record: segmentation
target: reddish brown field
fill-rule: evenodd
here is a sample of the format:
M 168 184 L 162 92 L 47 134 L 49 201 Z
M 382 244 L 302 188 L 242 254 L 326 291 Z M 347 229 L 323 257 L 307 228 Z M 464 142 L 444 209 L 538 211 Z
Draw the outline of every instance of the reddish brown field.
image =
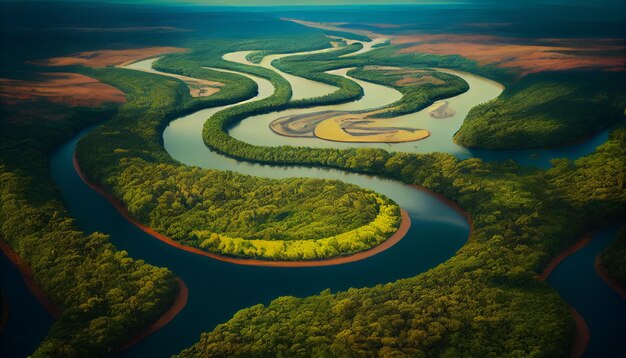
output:
M 397 36 L 392 38 L 392 44 L 404 44 L 409 46 L 401 50 L 400 53 L 424 53 L 445 55 L 456 54 L 475 60 L 482 65 L 494 63 L 501 67 L 518 68 L 522 74 L 555 70 L 566 70 L 580 68 L 594 68 L 615 71 L 626 71 L 626 60 L 619 53 L 626 48 L 614 40 L 602 39 L 592 42 L 586 40 L 564 39 L 546 39 L 534 40 L 534 44 L 524 43 L 524 39 L 508 38 L 480 35 L 435 34 L 431 35 Z
M 117 50 L 102 50 L 77 53 L 70 56 L 58 57 L 37 61 L 33 61 L 33 63 L 46 66 L 56 66 L 81 65 L 91 67 L 97 67 L 116 66 L 140 60 L 157 56 L 166 53 L 185 52 L 186 49 L 175 47 L 148 47 L 144 48 Z
M 488 35 L 454 34 L 386 35 L 384 29 L 402 27 L 394 24 L 366 24 L 380 29 L 379 33 L 371 31 L 350 29 L 348 31 L 373 38 L 389 37 L 392 44 L 407 45 L 400 53 L 422 53 L 442 55 L 459 55 L 477 61 L 480 65 L 495 64 L 501 67 L 517 69 L 523 75 L 537 72 L 576 69 L 598 69 L 612 71 L 626 71 L 626 60 L 623 55 L 626 48 L 620 40 L 610 39 L 532 39 L 509 38 Z M 313 22 L 294 19 L 284 19 L 306 26 L 336 31 L 347 31 L 343 27 L 344 23 L 329 23 Z M 467 23 L 468 27 L 480 28 L 509 26 L 509 23 Z
M 60 72 L 58 73 L 40 73 L 41 80 L 37 81 L 29 81 L 0 78 L 0 102 L 7 104 L 16 104 L 24 101 L 41 100 L 46 100 L 55 103 L 62 103 L 77 106 L 82 106 L 97 107 L 105 103 L 125 103 L 125 96 L 123 92 L 109 85 L 102 83 L 95 79 L 80 74 Z

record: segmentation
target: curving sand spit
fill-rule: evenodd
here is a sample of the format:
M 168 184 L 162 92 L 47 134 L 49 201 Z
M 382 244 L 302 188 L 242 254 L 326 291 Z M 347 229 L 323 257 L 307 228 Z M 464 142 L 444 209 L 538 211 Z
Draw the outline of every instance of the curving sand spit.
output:
M 589 329 L 584 319 L 574 308 L 570 307 L 570 312 L 575 322 L 576 330 L 576 339 L 574 344 L 570 352 L 570 358 L 578 358 L 583 356 L 586 350 L 590 338 L 590 334 Z
M 361 143 L 379 142 L 386 143 L 395 143 L 415 141 L 426 138 L 430 135 L 429 131 L 422 129 L 417 129 L 380 126 L 380 120 L 364 119 L 365 114 L 354 114 L 348 113 L 324 120 L 319 123 L 315 126 L 314 133 L 317 138 L 331 141 Z
M 361 143 L 379 142 L 386 143 L 395 143 L 421 140 L 429 136 L 429 131 L 421 129 L 387 126 L 384 119 L 367 118 L 373 115 L 384 112 L 390 109 L 381 109 L 367 112 L 352 112 L 332 110 L 293 115 L 279 118 L 270 123 L 270 129 L 277 134 L 292 137 L 315 137 L 329 141 Z

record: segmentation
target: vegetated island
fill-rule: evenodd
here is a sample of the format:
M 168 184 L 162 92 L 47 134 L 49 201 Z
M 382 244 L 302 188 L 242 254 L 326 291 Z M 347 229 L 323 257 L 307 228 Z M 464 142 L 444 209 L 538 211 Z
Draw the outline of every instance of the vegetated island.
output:
M 343 182 L 317 179 L 290 179 L 278 180 L 259 178 L 237 174 L 163 164 L 152 166 L 140 160 L 121 161 L 129 165 L 120 178 L 125 191 L 154 198 L 152 202 L 128 200 L 128 196 L 120 195 L 123 204 L 117 207 L 126 207 L 131 217 L 153 229 L 157 237 L 170 244 L 170 239 L 180 245 L 219 255 L 250 259 L 298 261 L 317 260 L 348 255 L 371 249 L 381 244 L 399 230 L 402 222 L 409 223 L 406 214 L 403 221 L 399 206 L 385 197 Z M 123 179 L 142 177 L 140 181 Z M 245 197 L 240 197 L 241 192 L 250 193 Z M 242 260 L 237 263 L 254 262 Z M 236 183 L 229 187 L 228 182 Z
M 356 252 L 328 258 L 297 260 L 279 260 L 259 259 L 247 257 L 239 257 L 213 253 L 203 249 L 181 243 L 160 233 L 136 220 L 128 211 L 125 205 L 119 200 L 113 196 L 104 188 L 90 181 L 81 170 L 76 159 L 74 157 L 74 166 L 81 179 L 94 190 L 111 202 L 119 213 L 123 215 L 127 220 L 143 231 L 159 240 L 182 250 L 226 262 L 243 265 L 273 267 L 318 267 L 335 265 L 358 261 L 373 256 L 390 248 L 404 238 L 411 226 L 411 221 L 407 212 L 401 208 L 401 219 L 399 227 L 389 238 L 373 247 Z M 158 322 L 165 322 L 151 325 L 147 330 L 156 330 L 171 320 L 182 307 L 186 301 L 186 293 L 183 300 L 179 297 L 176 302 L 164 316 L 170 319 L 161 318 Z M 142 338 L 150 333 L 142 333 L 138 336 Z M 133 345 L 139 339 L 132 339 Z M 132 344 L 128 343 L 122 347 L 128 347 Z
M 363 112 L 326 111 L 308 114 L 301 114 L 279 118 L 270 124 L 270 129 L 278 134 L 293 137 L 314 137 L 330 141 L 370 143 L 393 143 L 415 141 L 428 137 L 430 133 L 426 130 L 403 127 L 396 127 L 385 125 L 384 120 L 367 118 L 383 110 Z
M 399 229 L 402 221 L 400 207 L 388 198 L 353 185 L 334 180 L 296 178 L 276 180 L 181 165 L 169 157 L 154 134 L 170 118 L 166 113 L 178 113 L 202 106 L 219 105 L 252 97 L 256 91 L 255 83 L 237 74 L 198 69 L 188 71 L 184 68 L 177 71 L 184 76 L 216 76 L 218 81 L 225 84 L 220 91 L 206 98 L 191 98 L 184 83 L 163 81 L 164 76 L 118 69 L 82 69 L 108 82 L 114 82 L 128 93 L 129 100 L 113 119 L 89 134 L 79 142 L 76 155 L 84 176 L 120 200 L 137 221 L 179 244 L 214 254 L 247 259 L 300 261 L 315 260 L 344 256 L 371 249 L 387 240 Z M 137 118 L 141 118 L 142 130 L 137 129 Z M 159 101 L 146 102 L 144 98 L 159 98 Z M 173 59 L 185 55 L 174 54 Z
M 438 99 L 445 98 L 460 94 L 469 88 L 466 82 L 457 76 L 432 70 L 369 65 L 352 70 L 347 73 L 357 78 L 396 88 L 404 95 L 400 100 L 384 107 L 367 111 L 324 111 L 288 116 L 277 119 L 270 124 L 270 129 L 278 134 L 293 137 L 315 137 L 329 141 L 371 143 L 394 143 L 416 141 L 426 138 L 431 134 L 425 129 L 392 126 L 385 120 L 397 116 L 418 111 L 425 108 Z M 431 116 L 438 118 L 442 118 L 454 115 L 455 111 L 449 108 L 446 101 L 431 108 Z M 287 58 L 280 62 L 290 68 L 291 61 Z

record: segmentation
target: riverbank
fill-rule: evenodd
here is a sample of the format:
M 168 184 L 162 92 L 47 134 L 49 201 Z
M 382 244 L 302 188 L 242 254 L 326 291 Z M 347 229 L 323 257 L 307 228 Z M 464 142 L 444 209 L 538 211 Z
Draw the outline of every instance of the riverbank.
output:
M 445 204 L 464 217 L 470 226 L 468 240 L 471 236 L 474 229 L 473 220 L 470 214 L 462 208 L 460 207 L 458 203 L 446 197 L 441 194 L 420 186 L 415 184 L 409 184 L 409 186 L 419 191 L 424 192 L 435 197 L 440 201 L 445 203 Z
M 601 255 L 597 255 L 595 260 L 594 267 L 595 265 L 595 270 L 599 277 L 603 279 L 604 282 L 622 297 L 622 299 L 626 300 L 626 288 L 621 285 L 615 280 L 610 276 L 608 274 L 604 268 L 602 262 Z
M 83 182 L 93 190 L 108 200 L 121 215 L 129 222 L 144 232 L 169 245 L 185 251 L 204 256 L 221 261 L 240 265 L 274 267 L 315 267 L 330 266 L 359 261 L 371 257 L 388 249 L 400 241 L 406 234 L 409 230 L 411 222 L 408 212 L 401 208 L 401 222 L 400 226 L 396 232 L 381 244 L 370 249 L 353 254 L 326 259 L 304 261 L 273 261 L 230 257 L 212 253 L 196 248 L 184 245 L 168 237 L 137 221 L 128 211 L 124 204 L 116 198 L 108 193 L 104 188 L 90 181 L 81 170 L 76 157 L 76 153 L 74 153 L 73 158 L 74 169 Z
M 28 288 L 41 304 L 50 314 L 54 319 L 58 319 L 61 314 L 61 309 L 48 299 L 43 290 L 35 281 L 33 272 L 29 265 L 0 237 L 0 250 L 16 268 L 20 271 L 25 283 Z
M 584 319 L 574 308 L 570 306 L 570 313 L 575 322 L 576 330 L 576 337 L 569 356 L 573 358 L 578 358 L 583 356 L 587 348 L 589 342 L 590 336 L 589 328 Z M 546 281 L 547 279 L 557 266 L 566 258 L 588 245 L 591 240 L 592 236 L 591 234 L 585 234 L 582 238 L 571 246 L 567 248 L 554 258 L 542 272 L 538 277 L 542 281 Z
M 115 353 L 119 353 L 132 347 L 153 333 L 165 326 L 181 312 L 186 305 L 188 300 L 188 288 L 182 279 L 176 278 L 178 286 L 178 291 L 177 295 L 169 309 L 154 322 L 125 342 L 120 345 L 115 349 Z
M 587 348 L 589 342 L 590 336 L 589 329 L 584 319 L 574 308 L 570 306 L 570 312 L 575 322 L 576 330 L 576 338 L 573 346 L 570 352 L 570 358 L 578 358 L 583 356 Z
M 540 281 L 545 281 L 550 275 L 555 268 L 566 258 L 581 249 L 588 245 L 592 238 L 591 234 L 585 234 L 582 238 L 573 245 L 569 247 L 563 251 L 552 260 L 546 267 L 539 276 Z

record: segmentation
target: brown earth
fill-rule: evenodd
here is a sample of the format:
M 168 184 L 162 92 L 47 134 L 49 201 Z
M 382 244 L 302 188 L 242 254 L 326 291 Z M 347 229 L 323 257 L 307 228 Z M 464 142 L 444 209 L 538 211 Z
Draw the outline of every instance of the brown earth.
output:
M 46 66 L 58 66 L 81 65 L 89 67 L 97 67 L 116 66 L 144 59 L 153 57 L 167 53 L 183 52 L 188 51 L 184 48 L 172 47 L 149 47 L 145 48 L 141 48 L 118 50 L 103 50 L 83 52 L 77 53 L 69 56 L 57 57 L 43 60 L 33 61 L 33 63 Z
M 430 35 L 391 36 L 392 43 L 409 45 L 399 53 L 424 53 L 444 55 L 457 54 L 476 61 L 481 65 L 496 64 L 501 67 L 516 68 L 523 74 L 545 71 L 574 69 L 579 68 L 595 68 L 614 71 L 626 71 L 626 60 L 622 55 L 612 53 L 623 51 L 626 47 L 615 41 L 607 39 L 592 43 L 586 40 L 556 39 L 540 39 L 528 44 L 529 40 L 482 35 L 434 34 Z
M 16 104 L 24 101 L 41 100 L 45 100 L 56 103 L 63 103 L 75 106 L 82 106 L 97 107 L 105 103 L 124 103 L 126 100 L 123 92 L 109 85 L 102 83 L 95 79 L 84 75 L 72 73 L 59 72 L 57 73 L 40 73 L 41 80 L 37 81 L 0 78 L 0 102 L 6 104 Z
M 430 76 L 426 75 L 421 77 L 413 77 L 407 76 L 395 82 L 395 86 L 406 86 L 421 85 L 426 84 L 441 85 L 445 83 L 443 80 Z
M 543 71 L 566 70 L 582 68 L 588 69 L 592 68 L 613 71 L 626 71 L 626 59 L 623 55 L 626 48 L 620 39 L 561 39 L 557 38 L 537 39 L 530 39 L 502 37 L 487 35 L 465 34 L 426 34 L 404 35 L 384 35 L 384 29 L 398 27 L 394 24 L 364 24 L 377 27 L 382 33 L 365 30 L 346 29 L 343 25 L 348 23 L 314 22 L 286 18 L 282 20 L 292 21 L 305 26 L 334 31 L 345 31 L 373 38 L 389 37 L 393 45 L 408 45 L 398 53 L 423 53 L 443 55 L 452 55 L 456 54 L 477 61 L 480 65 L 495 64 L 501 67 L 518 69 L 522 75 Z M 507 23 L 477 23 L 468 25 L 479 28 L 511 25 Z

